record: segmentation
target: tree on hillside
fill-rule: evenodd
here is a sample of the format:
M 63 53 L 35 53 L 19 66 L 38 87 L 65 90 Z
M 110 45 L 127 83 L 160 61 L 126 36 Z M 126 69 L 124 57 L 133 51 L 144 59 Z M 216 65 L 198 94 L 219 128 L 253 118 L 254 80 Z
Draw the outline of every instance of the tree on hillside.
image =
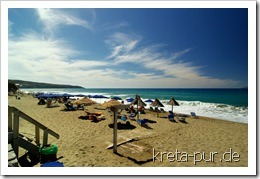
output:
M 8 85 L 8 92 L 12 92 L 15 93 L 18 89 L 18 87 L 14 84 L 16 83 L 9 82 Z

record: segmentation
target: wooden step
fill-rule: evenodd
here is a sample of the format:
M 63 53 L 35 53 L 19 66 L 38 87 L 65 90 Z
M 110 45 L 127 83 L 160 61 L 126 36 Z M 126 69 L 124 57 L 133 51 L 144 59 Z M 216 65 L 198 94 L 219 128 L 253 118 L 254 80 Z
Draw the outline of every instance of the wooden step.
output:
M 13 149 L 11 144 L 8 144 L 8 167 L 19 167 L 19 165 L 17 157 Z

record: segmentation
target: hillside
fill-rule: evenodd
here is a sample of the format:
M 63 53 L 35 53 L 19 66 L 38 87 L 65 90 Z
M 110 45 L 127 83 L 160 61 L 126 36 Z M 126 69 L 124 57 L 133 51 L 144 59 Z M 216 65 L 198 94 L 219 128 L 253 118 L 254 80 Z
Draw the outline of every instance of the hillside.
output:
M 8 83 L 12 82 L 13 83 L 22 85 L 19 87 L 24 88 L 82 88 L 84 87 L 71 85 L 57 84 L 44 83 L 36 82 L 27 81 L 19 80 L 8 80 Z

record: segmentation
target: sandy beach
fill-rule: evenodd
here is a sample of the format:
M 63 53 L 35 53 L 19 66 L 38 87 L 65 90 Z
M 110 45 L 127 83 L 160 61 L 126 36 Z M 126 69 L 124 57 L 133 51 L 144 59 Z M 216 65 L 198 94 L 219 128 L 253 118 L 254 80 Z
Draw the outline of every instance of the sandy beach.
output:
M 8 105 L 15 107 L 22 111 L 34 119 L 46 126 L 60 135 L 60 140 L 49 136 L 49 143 L 58 145 L 58 152 L 57 157 L 62 157 L 59 161 L 63 162 L 65 167 L 164 167 L 183 167 L 187 166 L 192 167 L 248 167 L 248 125 L 245 123 L 239 123 L 209 118 L 200 116 L 196 118 L 188 116 L 185 122 L 178 121 L 174 122 L 169 121 L 165 118 L 168 113 L 160 113 L 158 118 L 157 113 L 145 110 L 146 114 L 141 114 L 140 118 L 150 119 L 146 127 L 142 127 L 135 120 L 129 120 L 132 129 L 118 129 L 118 142 L 128 139 L 134 139 L 118 147 L 118 155 L 114 154 L 112 149 L 107 149 L 108 146 L 112 144 L 113 134 L 113 128 L 110 127 L 113 117 L 108 110 L 104 110 L 97 105 L 88 106 L 84 107 L 90 112 L 102 112 L 105 116 L 105 120 L 95 122 L 78 118 L 87 114 L 83 110 L 71 111 L 63 111 L 65 105 L 60 103 L 58 107 L 46 108 L 46 105 L 37 105 L 38 99 L 28 95 L 23 95 L 19 101 L 13 96 L 9 96 Z M 27 122 L 21 119 L 20 124 L 20 133 L 33 139 L 34 135 L 34 127 Z M 20 155 L 24 154 L 24 150 L 20 149 Z M 122 125 L 125 122 L 121 121 Z

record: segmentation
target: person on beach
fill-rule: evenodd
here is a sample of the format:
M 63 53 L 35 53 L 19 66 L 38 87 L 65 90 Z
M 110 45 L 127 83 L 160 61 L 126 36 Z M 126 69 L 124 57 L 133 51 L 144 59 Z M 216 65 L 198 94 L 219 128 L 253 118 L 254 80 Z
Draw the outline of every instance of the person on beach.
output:
M 144 108 L 141 104 L 138 108 L 138 112 L 142 113 L 140 114 L 145 114 Z
M 72 108 L 73 106 L 70 101 L 67 101 L 66 105 L 68 108 Z
M 42 98 L 40 98 L 38 104 L 38 105 L 42 105 L 46 104 L 45 100 Z
M 133 105 L 131 105 L 130 108 L 130 113 L 136 113 L 136 110 L 135 110 Z
M 168 118 L 167 116 L 168 120 L 172 121 L 176 121 L 174 119 L 174 113 L 171 111 L 169 111 Z

